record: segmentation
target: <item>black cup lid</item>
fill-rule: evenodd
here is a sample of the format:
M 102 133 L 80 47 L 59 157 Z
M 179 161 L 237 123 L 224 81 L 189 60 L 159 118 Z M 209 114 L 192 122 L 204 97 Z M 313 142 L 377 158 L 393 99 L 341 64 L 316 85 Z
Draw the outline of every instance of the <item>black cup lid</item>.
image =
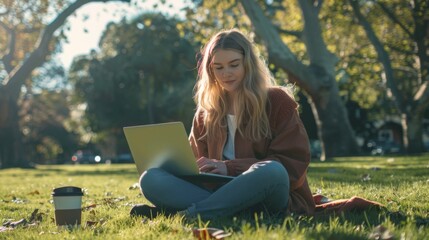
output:
M 52 196 L 83 196 L 83 193 L 81 188 L 72 186 L 64 186 L 66 187 L 61 187 L 53 189 Z

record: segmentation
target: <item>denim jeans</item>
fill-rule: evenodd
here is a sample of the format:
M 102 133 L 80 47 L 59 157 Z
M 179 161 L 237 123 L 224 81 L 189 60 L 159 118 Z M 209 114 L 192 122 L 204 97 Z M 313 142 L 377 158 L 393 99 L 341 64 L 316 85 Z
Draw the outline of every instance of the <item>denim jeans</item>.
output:
M 160 168 L 153 168 L 148 170 L 143 173 L 140 179 L 140 184 L 144 197 L 157 207 L 177 210 L 187 217 L 194 217 L 199 216 L 204 219 L 209 219 L 234 215 L 236 213 L 245 209 L 262 204 L 267 211 L 272 212 L 278 212 L 286 209 L 288 201 L 290 186 L 288 174 L 284 166 L 275 161 L 263 161 L 254 164 L 246 171 L 213 192 L 177 177 Z

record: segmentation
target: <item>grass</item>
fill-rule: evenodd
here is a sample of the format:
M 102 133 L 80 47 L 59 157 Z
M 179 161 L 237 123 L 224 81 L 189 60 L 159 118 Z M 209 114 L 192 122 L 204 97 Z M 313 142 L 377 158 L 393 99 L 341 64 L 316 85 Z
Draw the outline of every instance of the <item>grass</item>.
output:
M 390 236 L 396 239 L 429 239 L 429 155 L 421 156 L 391 157 L 352 157 L 331 159 L 325 162 L 313 161 L 309 169 L 309 180 L 311 189 L 332 199 L 350 198 L 355 195 L 383 203 L 388 211 L 374 212 L 365 212 L 319 218 L 297 216 L 277 217 L 262 214 L 257 216 L 243 214 L 230 219 L 222 219 L 210 222 L 182 219 L 176 216 L 171 218 L 159 217 L 151 221 L 128 217 L 132 205 L 139 203 L 147 203 L 140 193 L 137 184 L 138 176 L 134 165 L 59 165 L 39 166 L 35 169 L 12 169 L 0 170 L 0 220 L 4 226 L 0 232 L 0 239 L 178 239 L 193 239 L 192 228 L 211 227 L 218 228 L 233 234 L 225 239 L 384 239 Z M 85 193 L 83 200 L 82 227 L 73 229 L 62 229 L 55 226 L 51 192 L 54 187 L 72 185 L 82 187 Z M 19 224 L 14 228 L 9 224 L 22 219 L 28 220 L 26 224 Z M 391 212 L 400 212 L 401 214 L 391 214 Z M 38 208 L 37 214 L 31 215 Z

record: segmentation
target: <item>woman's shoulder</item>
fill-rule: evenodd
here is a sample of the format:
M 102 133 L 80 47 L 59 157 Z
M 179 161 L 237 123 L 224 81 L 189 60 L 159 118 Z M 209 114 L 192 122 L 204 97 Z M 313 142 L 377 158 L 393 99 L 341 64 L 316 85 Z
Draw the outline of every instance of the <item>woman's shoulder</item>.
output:
M 271 104 L 279 105 L 283 105 L 285 104 L 290 107 L 295 108 L 298 106 L 298 105 L 294 98 L 293 94 L 293 90 L 289 87 L 279 86 L 275 86 L 277 87 L 273 87 L 269 88 L 268 93 L 268 97 Z

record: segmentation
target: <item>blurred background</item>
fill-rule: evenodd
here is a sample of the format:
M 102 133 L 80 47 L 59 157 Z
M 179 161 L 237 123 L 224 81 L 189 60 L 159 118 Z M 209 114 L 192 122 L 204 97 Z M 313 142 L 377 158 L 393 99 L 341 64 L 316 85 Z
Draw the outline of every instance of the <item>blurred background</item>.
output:
M 214 33 L 222 29 L 237 28 L 248 34 L 259 50 L 279 84 L 294 86 L 296 99 L 300 105 L 299 110 L 310 139 L 313 159 L 323 160 L 336 156 L 417 154 L 429 151 L 429 3 L 425 0 L 320 1 L 314 0 L 287 1 L 275 0 L 192 0 L 176 1 L 112 0 L 108 1 L 90 0 L 0 0 L 0 168 L 19 167 L 30 167 L 34 164 L 133 163 L 122 129 L 126 126 L 182 120 L 189 132 L 195 107 L 192 97 L 197 72 L 196 66 L 200 49 Z

